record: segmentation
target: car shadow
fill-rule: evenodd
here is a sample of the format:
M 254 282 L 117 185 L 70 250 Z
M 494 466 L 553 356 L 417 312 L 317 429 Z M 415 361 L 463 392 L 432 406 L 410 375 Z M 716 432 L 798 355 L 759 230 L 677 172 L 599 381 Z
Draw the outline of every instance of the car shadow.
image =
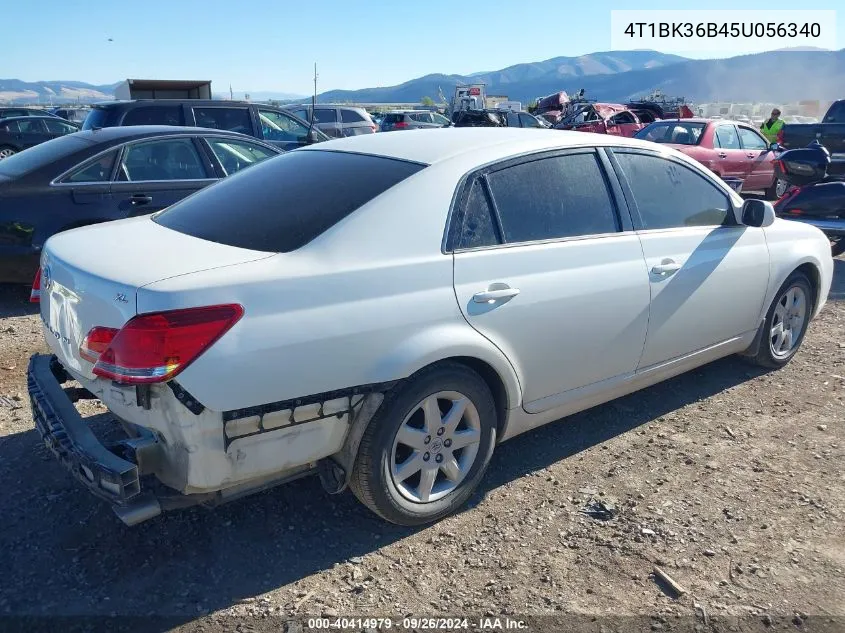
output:
M 0 318 L 15 317 L 36 314 L 39 308 L 38 304 L 29 302 L 31 288 L 25 285 L 19 284 L 0 284 Z
M 829 300 L 836 301 L 845 301 L 845 255 L 844 255 L 834 259 L 834 265 L 833 280 L 829 295 Z
M 197 508 L 171 512 L 130 529 L 122 525 L 106 506 L 89 495 L 57 464 L 34 430 L 0 438 L 0 480 L 7 482 L 7 492 L 0 496 L 0 516 L 4 517 L 6 546 L 0 549 L 0 568 L 21 570 L 19 581 L 4 588 L 0 606 L 8 614 L 161 615 L 167 620 L 143 620 L 145 630 L 169 630 L 174 626 L 306 578 L 355 557 L 374 555 L 365 565 L 387 567 L 396 561 L 382 552 L 383 546 L 402 540 L 419 530 L 386 524 L 356 502 L 349 492 L 334 497 L 323 492 L 317 478 L 308 478 L 210 510 Z M 662 384 L 527 433 L 499 446 L 488 474 L 468 507 L 478 506 L 489 492 L 524 475 L 558 463 L 684 406 L 762 374 L 736 358 L 723 360 Z M 314 602 L 302 607 L 303 614 L 319 612 L 320 605 Z M 335 587 L 339 592 L 352 587 Z

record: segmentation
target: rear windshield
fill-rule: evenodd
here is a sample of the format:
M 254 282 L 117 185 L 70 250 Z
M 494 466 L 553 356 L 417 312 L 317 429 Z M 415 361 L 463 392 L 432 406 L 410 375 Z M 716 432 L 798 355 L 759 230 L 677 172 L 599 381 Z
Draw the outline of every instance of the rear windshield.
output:
M 12 155 L 0 161 L 0 175 L 13 177 L 22 175 L 41 168 L 48 164 L 70 155 L 92 145 L 89 141 L 82 140 L 75 134 L 70 134 L 33 146 L 24 151 Z
M 191 236 L 231 246 L 267 252 L 290 252 L 306 244 L 372 199 L 425 167 L 419 164 L 376 156 L 317 150 L 299 150 L 271 159 L 227 178 L 175 204 L 153 218 L 158 224 Z
M 681 120 L 669 120 L 652 123 L 635 134 L 635 138 L 660 143 L 666 143 L 684 145 L 698 145 L 705 126 L 704 122 L 684 122 Z
M 105 108 L 98 108 L 94 107 L 87 115 L 83 123 L 82 130 L 88 130 L 98 128 L 108 127 L 109 110 Z

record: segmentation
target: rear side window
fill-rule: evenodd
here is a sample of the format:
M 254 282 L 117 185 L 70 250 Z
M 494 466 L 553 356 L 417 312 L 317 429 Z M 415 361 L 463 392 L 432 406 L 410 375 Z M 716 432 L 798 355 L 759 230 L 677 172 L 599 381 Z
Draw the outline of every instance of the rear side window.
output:
M 717 146 L 723 149 L 740 149 L 739 140 L 733 125 L 721 125 L 716 129 L 715 136 Z
M 62 182 L 71 183 L 105 182 L 110 180 L 115 161 L 119 150 L 115 149 L 103 155 L 80 168 L 65 178 Z
M 241 248 L 270 252 L 290 252 L 303 246 L 372 199 L 424 168 L 419 164 L 376 156 L 316 150 L 298 150 L 261 163 L 234 175 L 173 205 L 153 219 L 160 225 L 202 239 Z
M 145 106 L 137 107 L 129 111 L 125 116 L 123 120 L 123 126 L 142 125 L 163 125 L 180 126 L 184 125 L 184 117 L 183 108 L 179 105 L 170 105 L 166 106 Z
M 315 123 L 333 123 L 337 121 L 337 112 L 335 108 L 327 109 L 315 108 Z
M 342 122 L 346 123 L 350 123 L 365 122 L 366 120 L 360 113 L 354 110 L 342 109 L 341 114 Z
M 459 248 L 466 249 L 495 245 L 499 242 L 488 197 L 481 180 L 477 179 L 473 184 L 467 197 L 467 201 L 464 208 L 464 216 L 461 234 L 459 241 Z
M 493 173 L 488 176 L 495 203 L 498 209 L 506 242 L 524 242 L 617 232 L 619 228 L 614 204 L 608 191 L 604 176 L 595 154 L 591 152 L 553 157 L 522 163 Z
M 729 197 L 715 185 L 691 169 L 676 162 L 655 156 L 615 151 L 615 155 L 628 180 L 645 229 L 663 229 L 667 228 L 721 225 L 727 223 L 730 206 Z
M 118 176 L 119 181 L 149 181 L 194 180 L 207 178 L 201 159 L 191 138 L 177 138 L 140 142 L 129 145 L 125 150 Z
M 823 120 L 824 123 L 831 123 L 835 122 L 840 123 L 845 122 L 845 101 L 838 101 L 832 105 Z
M 203 107 L 194 107 L 193 110 L 197 126 L 208 128 L 225 130 L 237 132 L 248 135 L 252 135 L 252 127 L 249 110 L 245 108 Z
M 88 130 L 106 127 L 114 124 L 110 122 L 109 110 L 105 108 L 98 108 L 94 107 L 87 115 L 83 123 L 82 130 Z
M 402 114 L 387 114 L 383 120 L 386 123 L 395 123 L 400 121 L 404 118 Z

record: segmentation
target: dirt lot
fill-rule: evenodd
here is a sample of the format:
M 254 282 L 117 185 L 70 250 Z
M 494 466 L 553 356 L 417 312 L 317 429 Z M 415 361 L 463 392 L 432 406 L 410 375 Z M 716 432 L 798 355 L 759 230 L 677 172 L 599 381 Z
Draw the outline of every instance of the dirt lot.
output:
M 110 623 L 156 630 L 308 630 L 307 623 L 287 624 L 285 620 L 307 616 L 466 615 L 475 626 L 480 615 L 548 615 L 534 629 L 596 631 L 671 630 L 845 630 L 845 261 L 839 260 L 830 303 L 811 327 L 801 352 L 785 370 L 766 374 L 735 359 L 723 360 L 669 382 L 543 428 L 499 447 L 485 482 L 469 509 L 428 529 L 410 530 L 380 523 L 347 493 L 334 498 L 323 493 L 316 479 L 303 480 L 214 510 L 194 509 L 171 513 L 134 528 L 125 528 L 107 508 L 76 485 L 41 445 L 30 418 L 24 375 L 28 355 L 43 348 L 37 318 L 19 289 L 0 290 L 0 465 L 2 530 L 0 534 L 0 630 L 22 622 L 19 615 L 130 616 Z M 615 506 L 616 518 L 604 521 L 580 512 L 594 499 Z M 688 591 L 679 597 L 651 575 L 656 564 Z M 27 627 L 40 623 L 55 631 L 56 621 L 31 620 Z M 173 616 L 168 621 L 145 618 L 155 614 Z

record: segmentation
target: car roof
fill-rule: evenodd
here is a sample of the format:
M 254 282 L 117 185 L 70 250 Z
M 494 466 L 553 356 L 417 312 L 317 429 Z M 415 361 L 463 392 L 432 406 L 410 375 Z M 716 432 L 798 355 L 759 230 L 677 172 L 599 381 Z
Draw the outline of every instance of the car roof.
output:
M 135 104 L 152 105 L 171 106 L 175 104 L 182 105 L 182 104 L 191 105 L 216 106 L 220 107 L 235 106 L 242 107 L 251 105 L 255 105 L 263 108 L 280 109 L 280 107 L 262 103 L 232 100 L 210 99 L 163 99 L 157 98 L 153 99 L 117 100 L 98 102 L 91 106 L 99 109 L 129 106 Z
M 75 133 L 78 138 L 96 142 L 118 139 L 126 139 L 150 136 L 186 134 L 184 135 L 213 135 L 218 136 L 223 135 L 247 139 L 261 143 L 260 139 L 235 132 L 211 128 L 186 126 L 150 125 L 140 125 L 136 126 L 124 126 L 100 128 L 82 131 Z
M 302 148 L 298 151 L 341 151 L 375 155 L 431 165 L 457 156 L 472 155 L 479 165 L 500 158 L 502 154 L 514 155 L 547 149 L 588 146 L 628 146 L 654 149 L 653 143 L 623 137 L 572 131 L 499 127 L 494 128 L 469 127 L 465 128 L 439 128 L 419 130 L 402 134 L 398 133 L 369 134 L 339 139 Z M 410 134 L 414 135 L 411 143 L 408 138 Z
M 6 123 L 14 121 L 29 121 L 43 119 L 54 121 L 59 120 L 57 121 L 78 125 L 78 123 L 71 122 L 49 114 L 43 115 L 34 115 L 24 116 L 4 117 L 2 119 L 3 123 Z

